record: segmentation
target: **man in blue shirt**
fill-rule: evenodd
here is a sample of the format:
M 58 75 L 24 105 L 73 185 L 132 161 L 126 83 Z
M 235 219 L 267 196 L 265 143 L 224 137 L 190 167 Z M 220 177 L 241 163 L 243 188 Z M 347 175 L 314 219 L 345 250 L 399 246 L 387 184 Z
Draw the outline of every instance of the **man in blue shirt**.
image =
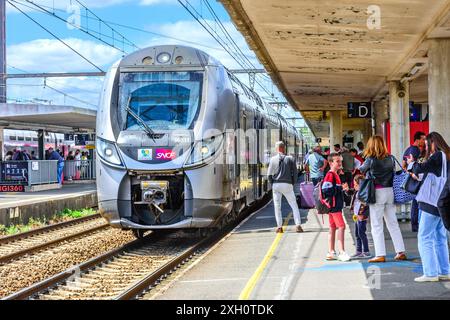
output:
M 62 182 L 62 176 L 64 165 L 64 160 L 59 153 L 55 151 L 51 146 L 48 150 L 49 155 L 48 160 L 54 160 L 58 161 L 57 166 L 57 173 L 58 183 L 61 184 Z
M 318 146 L 314 148 L 314 152 L 308 156 L 308 158 L 306 161 L 306 171 L 310 173 L 310 177 L 315 187 L 317 185 L 324 176 L 324 171 L 327 166 L 328 162 L 327 161 L 321 154 L 321 150 L 320 146 Z
M 402 164 L 404 169 L 407 169 L 407 159 L 411 154 L 414 161 L 418 161 L 420 157 L 422 152 L 425 148 L 426 134 L 420 131 L 419 131 L 414 134 L 414 144 L 407 148 L 403 155 L 403 159 Z M 419 211 L 417 200 L 413 199 L 411 207 L 411 225 L 413 233 L 418 231 L 419 223 L 418 219 Z

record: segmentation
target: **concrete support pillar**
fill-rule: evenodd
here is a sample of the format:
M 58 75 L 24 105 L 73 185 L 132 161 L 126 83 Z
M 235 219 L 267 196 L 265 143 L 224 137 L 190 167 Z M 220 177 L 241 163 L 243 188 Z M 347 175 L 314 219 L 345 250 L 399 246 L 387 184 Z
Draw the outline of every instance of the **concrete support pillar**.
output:
M 389 84 L 389 97 L 390 119 L 390 125 L 391 129 L 390 134 L 391 152 L 400 162 L 404 151 L 409 145 L 410 140 L 409 117 L 409 82 L 401 83 L 397 81 L 391 81 Z
M 343 128 L 342 113 L 339 111 L 330 111 L 330 146 L 332 150 L 333 145 L 338 144 L 342 146 L 343 140 Z
M 435 131 L 441 134 L 448 143 L 450 143 L 450 39 L 432 39 L 430 42 L 430 50 L 428 54 L 429 58 L 429 69 L 428 78 L 429 88 L 428 92 L 429 96 L 429 110 L 430 132 Z
M 5 149 L 4 131 L 4 127 L 0 127 L 0 161 L 3 161 L 5 156 Z
M 44 130 L 40 129 L 39 131 L 38 129 L 38 156 L 39 160 L 45 160 L 45 135 Z
M 383 129 L 383 123 L 387 120 L 389 119 L 389 111 L 388 101 L 384 99 L 383 100 L 377 101 L 374 104 L 374 112 L 375 130 L 375 134 L 378 135 L 385 137 L 385 133 Z

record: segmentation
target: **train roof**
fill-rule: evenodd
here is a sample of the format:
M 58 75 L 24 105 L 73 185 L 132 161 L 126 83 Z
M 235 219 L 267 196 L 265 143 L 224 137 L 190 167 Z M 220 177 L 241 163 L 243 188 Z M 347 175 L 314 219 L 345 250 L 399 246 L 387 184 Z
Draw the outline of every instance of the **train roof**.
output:
M 134 67 L 157 66 L 165 67 L 170 66 L 190 66 L 188 67 L 197 66 L 204 67 L 208 65 L 212 65 L 221 66 L 222 64 L 216 59 L 204 52 L 196 48 L 192 47 L 177 45 L 161 45 L 159 46 L 148 47 L 137 51 L 123 57 L 119 63 L 119 67 Z

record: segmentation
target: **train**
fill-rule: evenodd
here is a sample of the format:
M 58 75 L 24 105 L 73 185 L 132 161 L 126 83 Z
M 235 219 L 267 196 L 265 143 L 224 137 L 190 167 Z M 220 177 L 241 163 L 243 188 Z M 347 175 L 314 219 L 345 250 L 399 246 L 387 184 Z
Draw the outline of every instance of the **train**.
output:
M 38 156 L 38 132 L 29 130 L 4 129 L 3 135 L 4 137 L 3 150 L 3 154 L 5 154 L 9 151 L 13 151 L 16 149 L 26 150 L 30 155 L 33 150 L 36 156 Z M 65 134 L 45 131 L 44 142 L 44 149 L 46 150 L 51 147 L 62 152 L 66 157 L 69 151 L 74 151 L 78 149 L 84 151 L 88 151 L 84 145 L 76 145 L 74 140 L 65 140 Z
M 284 141 L 289 155 L 293 156 L 300 167 L 304 151 L 304 144 L 301 134 L 255 92 L 245 85 L 215 58 L 197 48 L 175 45 L 162 45 L 142 49 L 123 57 L 110 68 L 105 78 L 97 114 L 96 135 L 96 168 L 98 203 L 99 212 L 111 226 L 132 231 L 139 239 L 149 230 L 169 230 L 202 231 L 220 228 L 238 218 L 245 208 L 260 201 L 272 191 L 267 176 L 268 163 L 271 156 L 275 154 L 275 141 Z

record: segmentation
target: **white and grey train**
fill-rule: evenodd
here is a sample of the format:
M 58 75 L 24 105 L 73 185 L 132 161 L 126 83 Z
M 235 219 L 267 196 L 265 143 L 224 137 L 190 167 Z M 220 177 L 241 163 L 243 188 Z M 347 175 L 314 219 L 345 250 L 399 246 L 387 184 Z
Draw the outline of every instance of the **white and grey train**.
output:
M 106 77 L 97 117 L 97 186 L 99 211 L 112 226 L 133 230 L 136 236 L 141 237 L 146 230 L 169 229 L 211 229 L 237 218 L 244 208 L 262 199 L 271 189 L 266 176 L 268 159 L 274 152 L 274 143 L 279 140 L 285 141 L 288 153 L 293 155 L 301 165 L 303 150 L 303 141 L 297 130 L 278 114 L 253 91 L 244 85 L 219 62 L 207 54 L 195 48 L 163 45 L 144 49 L 125 56 L 110 69 Z

